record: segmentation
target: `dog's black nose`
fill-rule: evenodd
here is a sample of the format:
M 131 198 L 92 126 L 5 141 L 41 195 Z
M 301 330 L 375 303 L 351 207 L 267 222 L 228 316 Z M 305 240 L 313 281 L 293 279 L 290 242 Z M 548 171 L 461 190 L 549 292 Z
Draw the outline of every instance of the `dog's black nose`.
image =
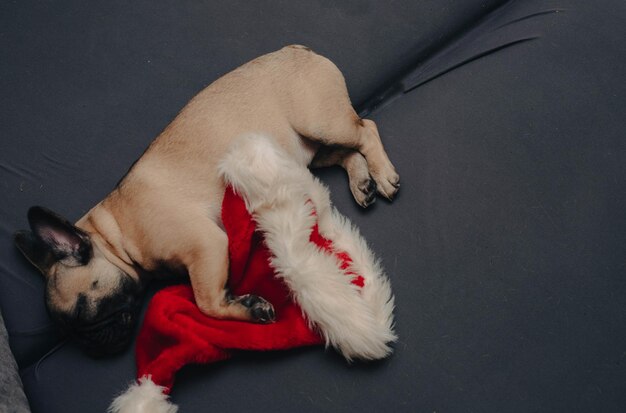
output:
M 132 313 L 129 312 L 125 312 L 121 314 L 121 320 L 120 320 L 123 325 L 132 325 L 134 322 L 134 318 Z

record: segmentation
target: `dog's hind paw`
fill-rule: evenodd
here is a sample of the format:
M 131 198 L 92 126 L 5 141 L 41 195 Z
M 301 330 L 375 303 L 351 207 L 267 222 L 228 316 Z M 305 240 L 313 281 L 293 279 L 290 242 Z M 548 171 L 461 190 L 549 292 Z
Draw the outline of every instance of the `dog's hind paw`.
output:
M 391 164 L 390 164 L 384 173 L 377 174 L 373 177 L 376 181 L 378 193 L 386 198 L 390 201 L 394 198 L 399 189 L 400 185 L 400 178 Z
M 368 178 L 356 184 L 351 183 L 350 188 L 354 198 L 361 207 L 366 208 L 375 202 L 376 198 L 377 187 L 376 183 L 373 179 L 368 176 Z

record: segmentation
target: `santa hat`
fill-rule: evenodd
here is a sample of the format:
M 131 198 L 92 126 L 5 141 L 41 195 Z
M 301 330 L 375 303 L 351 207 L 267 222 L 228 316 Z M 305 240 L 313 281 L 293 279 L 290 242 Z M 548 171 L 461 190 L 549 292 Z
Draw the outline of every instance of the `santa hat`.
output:
M 113 401 L 109 411 L 117 413 L 174 413 L 178 408 L 167 400 L 176 372 L 187 364 L 213 362 L 231 357 L 236 350 L 278 350 L 324 343 L 335 348 L 347 359 L 381 359 L 391 354 L 390 343 L 396 340 L 393 328 L 393 298 L 387 277 L 356 228 L 331 206 L 328 190 L 303 167 L 294 162 L 271 140 L 259 135 L 240 137 L 219 168 L 228 187 L 222 204 L 222 220 L 229 239 L 230 271 L 229 288 L 236 295 L 253 293 L 270 301 L 275 308 L 276 320 L 273 324 L 260 324 L 231 320 L 218 320 L 203 315 L 195 304 L 191 287 L 183 285 L 166 288 L 155 295 L 150 303 L 136 343 L 137 382 Z

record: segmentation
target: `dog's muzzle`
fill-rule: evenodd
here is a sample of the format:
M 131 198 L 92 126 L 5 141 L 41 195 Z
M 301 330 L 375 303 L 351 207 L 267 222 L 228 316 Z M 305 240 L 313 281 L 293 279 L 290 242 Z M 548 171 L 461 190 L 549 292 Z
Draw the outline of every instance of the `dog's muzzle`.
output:
M 84 350 L 90 355 L 94 357 L 101 357 L 116 354 L 126 349 L 132 340 L 135 327 L 138 317 L 140 300 L 134 300 L 126 303 L 104 317 L 91 323 L 78 326 L 74 326 L 70 329 L 70 333 Z

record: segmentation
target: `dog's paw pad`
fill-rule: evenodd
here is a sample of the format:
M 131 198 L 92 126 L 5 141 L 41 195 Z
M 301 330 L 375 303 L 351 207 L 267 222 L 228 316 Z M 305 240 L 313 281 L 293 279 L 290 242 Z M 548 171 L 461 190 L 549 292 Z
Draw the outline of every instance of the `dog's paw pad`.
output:
M 248 311 L 253 322 L 264 323 L 271 323 L 275 321 L 275 312 L 272 304 L 263 298 L 255 295 L 247 295 L 241 297 L 239 301 L 241 304 L 248 308 Z
M 251 314 L 253 321 L 266 324 L 271 323 L 275 321 L 275 313 L 273 308 L 271 304 L 267 303 L 267 304 L 253 306 L 250 310 L 250 314 Z

